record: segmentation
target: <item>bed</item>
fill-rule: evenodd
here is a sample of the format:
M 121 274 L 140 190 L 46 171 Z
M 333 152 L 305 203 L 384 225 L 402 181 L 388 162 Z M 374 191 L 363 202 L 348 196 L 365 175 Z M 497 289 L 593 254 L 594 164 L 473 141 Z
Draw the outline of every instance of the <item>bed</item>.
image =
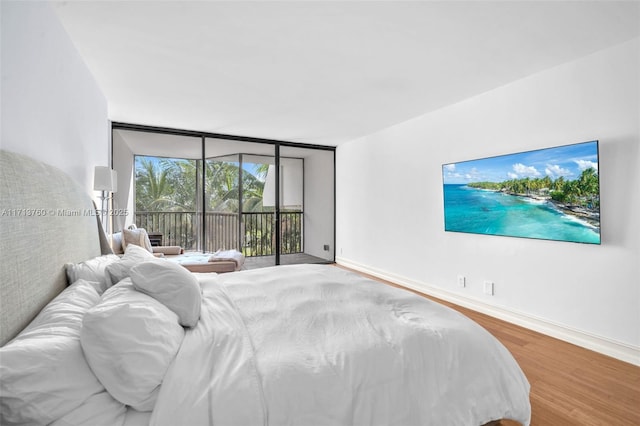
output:
M 147 258 L 135 247 L 120 257 L 111 254 L 96 216 L 63 214 L 93 209 L 90 198 L 61 171 L 16 154 L 0 152 L 2 214 L 0 218 L 2 245 L 0 288 L 0 339 L 0 424 L 107 425 L 483 425 L 499 419 L 512 419 L 528 426 L 530 419 L 529 383 L 511 354 L 483 328 L 455 311 L 404 290 L 394 288 L 331 265 L 282 266 L 224 274 L 192 273 L 172 262 Z M 17 214 L 42 208 L 59 214 Z

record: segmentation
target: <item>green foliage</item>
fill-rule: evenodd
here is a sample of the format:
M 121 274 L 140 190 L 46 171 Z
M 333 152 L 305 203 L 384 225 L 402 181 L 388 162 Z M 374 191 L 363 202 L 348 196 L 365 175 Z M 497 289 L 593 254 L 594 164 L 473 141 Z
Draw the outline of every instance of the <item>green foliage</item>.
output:
M 136 209 L 148 211 L 170 209 L 173 202 L 174 188 L 169 179 L 169 170 L 166 168 L 160 168 L 153 162 L 146 158 L 139 158 L 140 162 L 136 161 Z
M 577 180 L 566 180 L 562 176 L 553 181 L 548 175 L 543 178 L 531 178 L 513 179 L 501 182 L 476 182 L 468 184 L 469 187 L 488 190 L 504 192 L 510 194 L 532 196 L 549 196 L 553 200 L 561 203 L 575 205 L 590 209 L 594 209 L 599 207 L 599 183 L 597 171 L 591 167 L 583 171 Z
M 498 191 L 502 189 L 502 183 L 490 182 L 472 182 L 474 183 L 469 183 L 468 186 L 473 188 L 489 190 Z
M 205 172 L 204 187 L 204 201 L 207 220 L 212 220 L 207 229 L 206 244 L 215 241 L 209 249 L 228 248 L 239 248 L 247 255 L 272 255 L 274 239 L 272 218 L 268 213 L 273 211 L 273 207 L 262 207 L 262 197 L 268 164 L 255 165 L 253 174 L 246 167 L 241 170 L 238 162 L 210 159 L 205 161 L 203 169 L 201 160 L 149 157 L 138 156 L 135 161 L 136 209 L 138 225 L 146 228 L 150 231 L 161 231 L 164 235 L 165 239 L 188 250 L 196 248 L 197 240 L 198 216 L 197 212 L 202 202 L 202 173 Z M 216 225 L 215 218 L 239 212 L 239 202 L 242 202 L 244 241 L 237 242 L 237 231 L 231 228 L 238 226 L 238 220 Z M 283 230 L 283 238 L 294 238 L 293 246 L 289 249 L 300 251 L 301 240 L 299 227 Z M 242 200 L 239 200 L 240 188 L 240 176 L 242 176 Z M 247 215 L 245 214 L 267 212 L 263 215 Z
M 173 159 L 159 159 L 155 157 L 136 157 L 136 211 L 164 211 L 168 212 L 183 211 L 195 211 L 199 201 L 196 195 L 201 184 L 201 160 Z M 205 203 L 207 211 L 234 213 L 239 212 L 239 164 L 234 162 L 207 160 L 205 164 Z M 242 170 L 243 204 L 243 211 L 252 212 L 264 211 L 262 204 L 262 195 L 266 170 L 266 165 L 259 165 L 257 176 L 244 169 Z
M 564 192 L 559 190 L 555 190 L 550 193 L 551 199 L 560 203 L 566 203 L 567 199 L 567 198 Z

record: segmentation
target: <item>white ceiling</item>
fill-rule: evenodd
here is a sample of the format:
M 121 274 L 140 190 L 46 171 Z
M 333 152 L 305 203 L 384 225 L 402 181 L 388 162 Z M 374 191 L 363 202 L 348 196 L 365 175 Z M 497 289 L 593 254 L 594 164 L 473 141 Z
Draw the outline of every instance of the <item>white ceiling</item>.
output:
M 540 71 L 640 36 L 640 2 L 580 1 L 495 1 L 376 1 L 253 1 L 73 1 L 53 3 L 56 11 L 108 100 L 110 120 L 132 123 L 335 146 L 476 95 Z

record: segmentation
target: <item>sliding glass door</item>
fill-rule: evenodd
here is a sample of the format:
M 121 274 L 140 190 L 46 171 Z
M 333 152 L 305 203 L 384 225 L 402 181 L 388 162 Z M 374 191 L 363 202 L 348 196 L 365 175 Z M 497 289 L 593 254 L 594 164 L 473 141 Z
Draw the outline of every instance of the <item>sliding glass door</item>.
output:
M 197 197 L 199 168 L 200 160 L 136 155 L 134 159 L 135 175 L 135 223 L 137 227 L 147 229 L 159 244 L 180 246 L 186 250 L 196 250 L 199 246 L 197 229 L 199 221 Z
M 278 180 L 279 202 L 278 214 L 280 229 L 280 246 L 281 262 L 288 255 L 297 255 L 304 253 L 304 196 L 303 192 L 304 180 L 304 159 L 285 157 L 280 155 Z M 267 183 L 276 188 L 276 165 L 271 165 L 267 177 Z M 275 199 L 269 199 L 268 204 L 275 207 Z M 293 256 L 288 256 L 289 260 Z
M 205 233 L 210 244 L 206 247 L 210 251 L 236 249 L 245 255 L 247 267 L 257 267 L 276 265 L 275 208 L 264 200 L 274 199 L 275 189 L 266 184 L 269 167 L 275 163 L 275 145 L 222 139 L 208 138 L 205 141 L 205 163 L 207 168 L 205 199 Z
M 199 138 L 143 132 L 120 130 L 113 130 L 113 166 L 118 174 L 118 190 L 114 195 L 115 210 L 126 214 L 119 214 L 114 217 L 116 231 L 134 225 L 146 229 L 154 238 L 154 243 L 164 245 L 175 245 L 187 250 L 201 250 L 202 244 L 199 233 L 202 207 L 197 195 L 201 190 L 201 143 Z
M 280 146 L 280 212 L 279 216 L 281 233 L 280 251 L 282 255 L 279 264 L 312 263 L 322 263 L 333 262 L 335 257 L 334 244 L 335 237 L 334 196 L 335 189 L 334 180 L 334 151 L 305 148 L 293 146 Z

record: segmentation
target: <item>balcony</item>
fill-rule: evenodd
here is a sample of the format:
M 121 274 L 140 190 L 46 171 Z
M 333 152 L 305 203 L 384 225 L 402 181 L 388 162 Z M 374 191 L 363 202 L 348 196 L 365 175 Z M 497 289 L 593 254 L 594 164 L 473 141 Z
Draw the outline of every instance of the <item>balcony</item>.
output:
M 201 215 L 194 211 L 172 212 L 149 211 L 149 212 L 135 212 L 135 222 L 137 227 L 144 228 L 150 233 L 160 233 L 163 237 L 163 245 L 175 245 L 180 246 L 187 250 L 196 250 L 215 251 L 221 249 L 238 249 L 247 257 L 270 256 L 275 254 L 275 238 L 274 213 L 232 213 L 206 212 L 204 228 L 206 235 L 203 247 L 198 248 L 198 239 L 202 232 L 200 227 Z M 299 211 L 280 212 L 281 224 L 281 254 L 297 254 L 303 252 L 302 230 L 303 226 L 303 212 Z

